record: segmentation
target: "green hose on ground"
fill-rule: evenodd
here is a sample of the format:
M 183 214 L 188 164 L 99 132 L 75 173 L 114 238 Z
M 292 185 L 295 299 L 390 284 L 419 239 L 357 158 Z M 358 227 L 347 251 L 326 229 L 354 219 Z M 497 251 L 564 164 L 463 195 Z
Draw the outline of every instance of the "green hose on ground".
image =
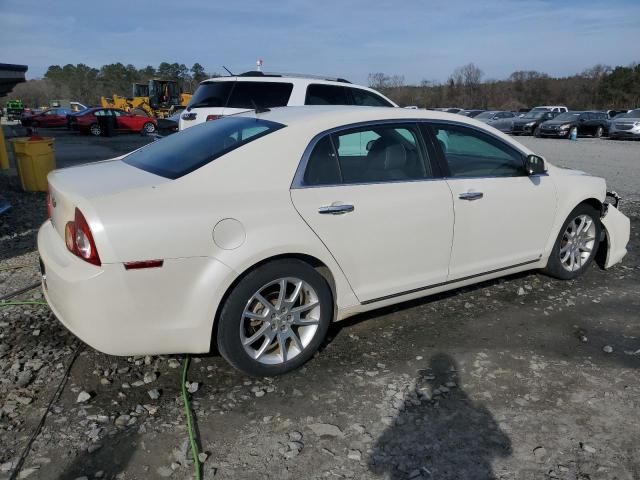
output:
M 187 427 L 192 455 L 194 462 L 194 475 L 197 480 L 201 480 L 201 472 L 197 442 L 196 442 L 191 409 L 189 401 L 189 396 L 186 385 L 187 379 L 187 373 L 190 361 L 188 354 L 185 358 L 182 376 L 182 384 L 181 388 L 187 423 Z M 0 301 L 0 307 L 13 306 L 40 305 L 49 305 L 44 301 Z M 15 475 L 20 471 L 16 468 Z
M 186 355 L 184 363 L 182 377 L 182 394 L 187 422 L 187 426 L 192 455 L 194 463 L 194 472 L 196 480 L 201 480 L 201 473 L 198 448 L 194 431 L 192 414 L 190 406 L 188 393 L 186 385 L 187 381 L 187 373 L 190 361 L 190 356 Z
M 47 302 L 41 301 L 0 301 L 0 307 L 8 306 L 29 305 L 48 305 Z

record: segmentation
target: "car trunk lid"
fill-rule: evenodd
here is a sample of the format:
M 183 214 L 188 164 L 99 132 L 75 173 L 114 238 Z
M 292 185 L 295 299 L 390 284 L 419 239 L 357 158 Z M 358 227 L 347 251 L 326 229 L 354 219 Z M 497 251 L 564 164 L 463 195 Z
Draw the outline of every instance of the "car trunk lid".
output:
M 153 186 L 170 181 L 170 180 L 131 166 L 117 159 L 53 171 L 48 176 L 51 213 L 51 220 L 57 232 L 64 239 L 66 223 L 74 220 L 75 209 L 82 200 L 110 195 L 134 189 Z

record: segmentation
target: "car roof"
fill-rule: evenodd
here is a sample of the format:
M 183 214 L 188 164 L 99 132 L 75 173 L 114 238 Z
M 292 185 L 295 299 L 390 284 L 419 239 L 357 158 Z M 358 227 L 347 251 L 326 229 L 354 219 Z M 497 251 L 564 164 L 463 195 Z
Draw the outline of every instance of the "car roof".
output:
M 321 106 L 293 106 L 273 108 L 266 112 L 256 114 L 254 111 L 243 112 L 240 116 L 253 117 L 276 122 L 289 126 L 307 126 L 318 132 L 337 127 L 354 123 L 383 120 L 406 120 L 410 121 L 420 119 L 427 120 L 454 121 L 458 123 L 466 123 L 486 129 L 486 124 L 458 114 L 432 110 L 360 106 L 345 106 L 323 105 Z
M 311 84 L 320 84 L 340 86 L 367 90 L 379 93 L 368 87 L 352 83 L 343 79 L 330 79 L 321 77 L 307 76 L 296 76 L 293 74 L 283 74 L 276 76 L 272 75 L 252 76 L 248 76 L 238 75 L 234 76 L 218 77 L 205 80 L 200 84 L 223 82 L 259 82 L 282 83 L 291 83 L 302 87 Z

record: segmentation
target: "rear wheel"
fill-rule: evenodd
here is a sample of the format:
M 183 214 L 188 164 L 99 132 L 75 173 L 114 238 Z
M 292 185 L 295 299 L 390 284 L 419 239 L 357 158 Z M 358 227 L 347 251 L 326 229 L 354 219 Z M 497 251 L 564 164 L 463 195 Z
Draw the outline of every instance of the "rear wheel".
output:
M 90 134 L 96 136 L 100 136 L 101 134 L 101 128 L 99 124 L 95 123 L 90 125 L 89 130 Z
M 593 207 L 587 204 L 581 204 L 574 209 L 565 221 L 557 238 L 546 267 L 547 273 L 561 279 L 573 279 L 583 273 L 593 260 L 596 254 L 602 229 L 599 212 Z
M 150 122 L 146 122 L 143 126 L 143 133 L 151 133 L 155 132 L 156 128 L 156 127 L 154 124 Z
M 594 134 L 595 139 L 596 138 L 599 138 L 603 136 L 604 130 L 602 126 L 598 126 Z
M 250 375 L 267 376 L 282 374 L 297 368 L 306 362 L 319 348 L 333 317 L 333 301 L 329 287 L 322 275 L 305 262 L 291 259 L 275 261 L 264 265 L 246 275 L 233 290 L 224 304 L 218 321 L 217 344 L 220 352 L 226 360 L 236 368 Z
M 533 133 L 533 134 L 535 137 L 540 138 L 540 128 L 538 127 L 536 127 Z

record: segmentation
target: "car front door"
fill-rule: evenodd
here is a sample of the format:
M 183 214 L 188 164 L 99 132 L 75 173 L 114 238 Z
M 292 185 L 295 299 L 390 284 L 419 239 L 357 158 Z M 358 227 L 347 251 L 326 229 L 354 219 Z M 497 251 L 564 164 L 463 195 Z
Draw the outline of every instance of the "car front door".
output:
M 501 139 L 475 128 L 452 123 L 448 124 L 431 124 L 430 131 L 452 194 L 455 218 L 454 236 L 449 271 L 449 280 L 454 280 L 538 261 L 542 255 L 555 217 L 556 203 L 555 187 L 548 175 L 527 176 L 524 167 L 524 155 Z
M 360 302 L 371 302 L 446 281 L 453 231 L 453 208 L 450 190 L 445 180 L 435 174 L 429 155 L 418 126 L 413 123 L 378 123 L 323 136 L 313 141 L 302 160 L 291 190 L 291 198 L 297 211 L 328 249 L 341 267 Z

